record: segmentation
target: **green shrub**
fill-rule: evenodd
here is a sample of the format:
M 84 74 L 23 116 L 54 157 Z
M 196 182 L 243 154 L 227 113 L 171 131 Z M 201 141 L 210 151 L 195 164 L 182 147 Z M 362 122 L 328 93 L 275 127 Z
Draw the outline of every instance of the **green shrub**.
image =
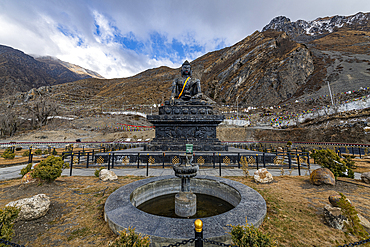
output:
M 63 169 L 69 166 L 68 165 L 68 164 L 63 162 L 62 158 L 60 157 L 50 156 L 43 160 L 38 164 L 38 165 L 34 167 L 32 174 L 32 177 L 40 179 L 44 181 L 51 182 L 60 177 Z
M 338 205 L 341 209 L 342 213 L 347 219 L 348 220 L 344 222 L 344 224 L 347 230 L 347 234 L 349 233 L 362 239 L 366 239 L 370 236 L 369 235 L 361 224 L 358 216 L 358 212 L 356 210 L 342 193 L 338 193 L 341 195 L 340 201 L 339 199 Z
M 341 159 L 333 150 L 327 149 L 321 149 L 323 150 L 318 150 L 311 154 L 311 157 L 315 159 L 315 162 L 325 168 L 327 168 L 334 174 L 335 178 L 340 177 L 345 177 L 354 178 L 354 173 L 352 169 L 355 168 L 354 163 L 351 159 L 347 158 L 345 159 Z M 348 171 L 348 175 L 344 174 Z
M 7 148 L 3 153 L 1 156 L 2 157 L 6 159 L 14 159 L 15 155 L 15 152 L 14 154 L 11 148 Z
M 290 142 L 289 140 L 287 143 L 287 146 L 291 146 L 292 144 L 291 140 Z
M 34 154 L 37 155 L 41 155 L 42 154 L 42 150 L 40 149 L 38 149 L 34 151 Z
M 104 167 L 100 167 L 100 168 L 95 170 L 94 175 L 97 177 L 99 177 L 99 174 L 102 169 L 104 169 Z
M 28 157 L 29 155 L 29 150 L 28 150 L 24 152 L 23 151 L 22 157 Z
M 22 177 L 26 174 L 31 171 L 32 167 L 32 163 L 29 163 L 26 167 L 22 168 L 20 173 L 22 176 Z
M 232 226 L 231 224 L 232 229 L 230 233 L 231 235 L 232 240 L 234 244 L 240 247 L 272 247 L 276 246 L 276 242 L 267 234 L 262 233 L 259 229 L 253 226 L 254 225 L 249 226 L 246 219 L 246 225 L 244 226 L 236 225 L 238 226 Z
M 51 154 L 55 156 L 56 154 L 57 156 L 57 152 L 54 148 Z
M 3 239 L 7 241 L 11 241 L 14 232 L 13 230 L 14 220 L 17 218 L 20 211 L 21 210 L 16 207 L 6 207 L 2 209 L 0 209 L 0 239 Z M 1 244 L 0 244 L 0 246 L 6 246 Z
M 150 244 L 150 240 L 149 236 L 144 236 L 144 237 L 139 233 L 135 233 L 135 228 L 133 228 L 129 227 L 129 228 L 119 232 L 120 236 L 109 246 L 118 247 L 148 247 Z

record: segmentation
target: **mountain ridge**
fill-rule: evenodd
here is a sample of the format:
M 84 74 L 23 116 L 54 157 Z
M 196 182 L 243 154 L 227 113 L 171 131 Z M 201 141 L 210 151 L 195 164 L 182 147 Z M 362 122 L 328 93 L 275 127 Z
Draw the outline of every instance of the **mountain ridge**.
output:
M 28 55 L 21 51 L 8 46 L 0 45 L 0 96 L 14 95 L 14 94 L 31 90 L 31 89 L 46 86 L 50 86 L 92 77 L 96 76 L 102 77 L 95 72 L 86 71 L 84 74 L 82 67 L 70 64 L 57 59 L 51 58 L 39 57 L 35 59 L 33 56 Z
M 356 14 L 349 16 L 341 16 L 337 15 L 330 17 L 319 17 L 312 21 L 298 20 L 293 22 L 288 18 L 284 16 L 279 16 L 272 19 L 269 24 L 262 28 L 262 32 L 272 29 L 272 30 L 285 32 L 295 40 L 298 41 L 310 41 L 313 39 L 319 38 L 325 35 L 336 31 L 341 28 L 355 29 L 357 30 L 370 31 L 370 13 L 364 13 L 360 12 Z

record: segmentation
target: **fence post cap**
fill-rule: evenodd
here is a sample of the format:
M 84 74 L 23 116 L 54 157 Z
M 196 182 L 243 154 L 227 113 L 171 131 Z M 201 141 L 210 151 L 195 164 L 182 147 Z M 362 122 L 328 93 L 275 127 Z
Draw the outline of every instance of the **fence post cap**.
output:
M 197 232 L 202 232 L 203 222 L 199 219 L 197 219 L 194 223 L 196 233 Z

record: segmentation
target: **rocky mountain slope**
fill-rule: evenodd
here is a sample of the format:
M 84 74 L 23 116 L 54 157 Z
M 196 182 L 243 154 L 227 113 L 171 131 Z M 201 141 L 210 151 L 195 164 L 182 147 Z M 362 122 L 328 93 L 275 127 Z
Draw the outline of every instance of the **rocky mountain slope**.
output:
M 369 86 L 370 72 L 370 13 L 360 13 L 350 16 L 338 16 L 319 18 L 312 21 L 299 20 L 295 22 L 291 22 L 289 18 L 282 16 L 276 17 L 267 25 L 263 28 L 263 32 L 271 30 L 284 32 L 295 41 L 306 45 L 311 53 L 315 70 L 306 82 L 306 88 L 297 91 L 293 96 L 300 100 L 329 94 L 329 90 L 327 84 L 329 83 L 333 94 L 348 91 L 355 91 Z
M 54 57 L 48 56 L 33 56 L 36 60 L 41 62 L 46 63 L 50 66 L 48 67 L 57 67 L 62 66 L 68 69 L 73 72 L 82 76 L 89 76 L 92 78 L 105 79 L 105 78 L 101 76 L 101 75 L 94 71 L 83 68 L 80 66 L 63 61 Z
M 59 84 L 94 77 L 103 78 L 94 72 L 84 70 L 83 68 L 67 63 L 55 59 L 42 57 L 35 59 L 35 58 L 20 51 L 7 46 L 0 45 L 0 96 L 13 95 L 19 92 L 24 92 L 34 88 Z
M 257 31 L 234 45 L 220 50 L 208 53 L 192 62 L 193 76 L 201 80 L 202 90 L 206 95 L 220 104 L 238 104 L 243 107 L 252 106 L 269 106 L 310 99 L 329 94 L 328 83 L 330 84 L 333 93 L 357 90 L 363 87 L 367 87 L 370 74 L 370 44 L 369 13 L 360 13 L 347 17 L 339 16 L 320 18 L 313 21 L 301 21 L 292 22 L 286 17 L 276 17 L 261 32 Z M 109 80 L 99 80 L 94 78 L 86 79 L 58 86 L 57 94 L 52 94 L 55 98 L 69 104 L 75 103 L 104 105 L 115 107 L 130 104 L 150 105 L 168 100 L 172 80 L 180 74 L 180 70 L 166 67 L 160 67 L 145 71 L 133 77 Z

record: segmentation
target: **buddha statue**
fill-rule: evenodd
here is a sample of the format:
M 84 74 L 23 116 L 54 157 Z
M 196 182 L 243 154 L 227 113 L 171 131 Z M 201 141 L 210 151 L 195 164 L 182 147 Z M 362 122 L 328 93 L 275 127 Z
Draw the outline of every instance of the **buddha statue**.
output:
M 175 79 L 172 84 L 171 100 L 172 104 L 175 101 L 186 101 L 184 102 L 190 101 L 196 99 L 201 99 L 202 97 L 201 88 L 199 79 L 191 78 L 192 70 L 191 72 L 191 67 L 190 63 L 186 60 L 182 65 L 181 70 L 181 77 Z

